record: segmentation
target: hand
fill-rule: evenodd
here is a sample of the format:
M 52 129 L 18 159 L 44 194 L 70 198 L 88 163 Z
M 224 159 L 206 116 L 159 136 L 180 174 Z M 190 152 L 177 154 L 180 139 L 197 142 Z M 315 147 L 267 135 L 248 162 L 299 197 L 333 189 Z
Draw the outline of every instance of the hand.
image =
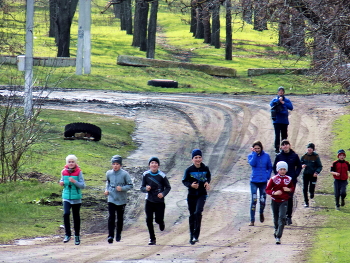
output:
M 161 199 L 162 197 L 163 199 L 163 194 L 161 193 L 160 193 L 156 196 Z
M 291 189 L 287 187 L 283 187 L 283 190 L 286 192 L 290 192 L 291 190 Z
M 192 188 L 198 189 L 199 185 L 197 182 L 193 182 L 191 185 Z
M 150 191 L 151 190 L 151 186 L 147 185 L 146 187 L 146 191 Z
M 118 191 L 122 191 L 122 187 L 120 186 L 116 186 L 116 190 Z
M 313 177 L 317 177 L 319 175 L 316 173 L 314 173 Z
M 60 186 L 64 186 L 64 182 L 62 181 L 59 182 Z
M 76 180 L 74 178 L 70 177 L 69 180 L 70 182 L 75 183 L 76 183 Z
M 279 190 L 275 192 L 274 195 L 282 195 L 282 191 L 280 190 Z
M 305 164 L 303 164 L 302 167 L 303 169 L 308 166 Z
M 105 191 L 104 194 L 104 195 L 108 196 L 109 195 L 109 191 Z
M 210 185 L 207 181 L 204 185 L 205 188 L 208 192 L 210 189 Z
M 336 172 L 334 172 L 335 177 L 336 176 L 340 176 L 340 173 Z
M 282 104 L 286 103 L 283 101 L 283 97 L 279 97 L 279 100 L 281 104 Z

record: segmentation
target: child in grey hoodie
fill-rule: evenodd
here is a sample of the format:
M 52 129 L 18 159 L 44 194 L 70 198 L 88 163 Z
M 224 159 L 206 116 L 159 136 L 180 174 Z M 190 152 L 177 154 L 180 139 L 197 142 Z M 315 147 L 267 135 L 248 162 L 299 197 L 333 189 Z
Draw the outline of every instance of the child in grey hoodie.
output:
M 111 160 L 112 166 L 113 169 L 106 172 L 106 188 L 104 193 L 108 198 L 108 211 L 109 209 L 108 228 L 109 232 L 108 239 L 108 243 L 113 243 L 114 235 L 114 230 L 116 226 L 116 240 L 118 243 L 121 239 L 121 234 L 123 227 L 124 213 L 127 200 L 127 191 L 133 188 L 133 184 L 128 172 L 122 169 L 122 157 L 118 155 L 114 155 Z M 117 212 L 117 223 L 115 227 L 115 215 Z

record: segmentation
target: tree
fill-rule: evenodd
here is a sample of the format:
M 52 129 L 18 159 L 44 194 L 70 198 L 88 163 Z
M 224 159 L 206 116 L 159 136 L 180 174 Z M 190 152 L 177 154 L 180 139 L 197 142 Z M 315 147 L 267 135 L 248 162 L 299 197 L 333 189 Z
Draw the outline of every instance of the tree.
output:
M 39 115 L 41 111 L 40 103 L 34 104 L 32 109 L 33 114 L 29 118 L 25 117 L 23 109 L 23 100 L 18 98 L 17 93 L 22 90 L 19 86 L 9 90 L 9 94 L 0 97 L 2 106 L 0 106 L 0 176 L 1 174 L 0 182 L 3 183 L 10 181 L 16 181 L 18 178 L 20 168 L 24 161 L 24 155 L 36 141 L 40 138 L 40 134 L 43 132 L 44 124 L 40 122 Z
M 268 0 L 254 0 L 254 30 L 261 31 L 266 30 L 268 29 L 267 24 L 268 19 L 267 12 L 267 8 Z
M 211 45 L 215 46 L 215 48 L 220 48 L 221 45 L 220 40 L 220 6 L 221 4 L 219 0 L 216 0 L 212 2 L 212 28 L 211 41 Z
M 146 57 L 149 58 L 154 58 L 155 56 L 156 33 L 157 25 L 158 2 L 157 0 L 155 1 L 153 1 L 151 5 L 151 11 L 149 20 L 147 46 L 147 52 Z
M 70 57 L 70 32 L 71 26 L 76 9 L 77 8 L 78 0 L 50 0 L 50 21 L 54 21 L 54 25 L 50 25 L 50 29 L 49 36 L 55 36 L 56 45 L 58 46 L 57 57 Z
M 231 0 L 226 0 L 226 39 L 225 58 L 227 60 L 232 60 L 232 21 L 231 8 L 232 8 L 231 4 Z

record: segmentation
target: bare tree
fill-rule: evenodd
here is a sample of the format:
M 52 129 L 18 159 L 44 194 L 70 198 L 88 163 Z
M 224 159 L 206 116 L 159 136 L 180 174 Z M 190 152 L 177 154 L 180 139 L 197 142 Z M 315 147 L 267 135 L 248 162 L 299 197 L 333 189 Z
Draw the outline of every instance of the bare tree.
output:
M 211 44 L 216 48 L 220 48 L 221 44 L 220 41 L 220 8 L 221 2 L 218 0 L 216 0 L 212 2 L 212 25 Z
M 29 118 L 24 116 L 23 105 L 23 99 L 16 95 L 20 92 L 20 87 L 12 87 L 8 94 L 0 97 L 1 106 L 0 107 L 0 171 L 1 177 L 0 182 L 4 183 L 10 181 L 17 181 L 20 167 L 24 162 L 24 155 L 38 139 L 43 131 L 44 124 L 40 122 L 39 117 L 41 109 L 40 104 L 34 104 L 32 111 L 34 113 Z
M 157 27 L 157 22 L 158 4 L 158 0 L 154 1 L 153 1 L 151 5 L 151 9 L 149 21 L 148 32 L 147 52 L 146 57 L 149 58 L 154 58 L 155 56 L 156 35 Z
M 231 0 L 226 0 L 226 39 L 225 58 L 227 60 L 232 60 L 232 17 L 231 10 L 232 6 L 231 4 Z

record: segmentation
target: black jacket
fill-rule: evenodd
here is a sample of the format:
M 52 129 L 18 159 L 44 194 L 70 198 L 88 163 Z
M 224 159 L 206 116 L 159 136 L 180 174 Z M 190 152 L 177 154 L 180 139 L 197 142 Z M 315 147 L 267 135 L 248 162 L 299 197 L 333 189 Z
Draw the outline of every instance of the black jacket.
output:
M 288 165 L 288 170 L 287 175 L 291 177 L 294 184 L 295 185 L 297 181 L 297 177 L 298 177 L 302 169 L 301 164 L 301 162 L 297 154 L 291 149 L 288 153 L 286 153 L 283 151 L 281 151 L 276 157 L 273 166 L 273 170 L 276 175 L 277 173 L 276 168 L 276 164 L 280 161 L 285 161 Z
M 188 194 L 198 196 L 207 195 L 206 189 L 205 189 L 204 185 L 206 182 L 210 183 L 211 178 L 211 174 L 209 168 L 205 164 L 201 163 L 200 167 L 196 168 L 194 164 L 187 168 L 185 171 L 182 181 L 184 185 L 188 188 Z M 197 182 L 199 185 L 198 189 L 192 188 L 191 185 L 193 182 Z

